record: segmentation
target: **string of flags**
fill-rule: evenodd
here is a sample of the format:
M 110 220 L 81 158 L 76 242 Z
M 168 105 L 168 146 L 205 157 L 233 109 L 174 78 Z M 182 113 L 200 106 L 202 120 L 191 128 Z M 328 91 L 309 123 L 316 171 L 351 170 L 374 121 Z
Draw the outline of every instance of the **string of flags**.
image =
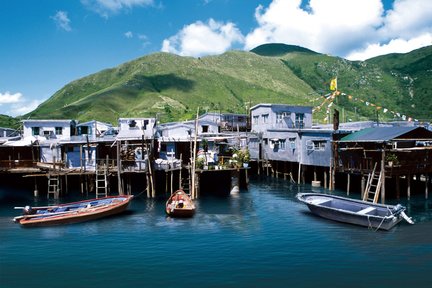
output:
M 330 80 L 330 90 L 334 91 L 325 95 L 323 102 L 319 105 L 313 108 L 314 113 L 321 110 L 324 106 L 326 109 L 326 117 L 323 119 L 327 121 L 330 113 L 330 109 L 333 103 L 337 96 L 348 96 L 348 99 L 352 101 L 360 102 L 364 104 L 369 107 L 373 107 L 377 110 L 382 110 L 383 113 L 389 113 L 396 117 L 400 118 L 404 121 L 408 120 L 409 122 L 413 121 L 413 120 L 417 122 L 419 120 L 401 113 L 364 100 L 342 92 L 337 89 L 337 77 Z M 316 101 L 322 99 L 322 96 L 313 99 L 309 102 Z

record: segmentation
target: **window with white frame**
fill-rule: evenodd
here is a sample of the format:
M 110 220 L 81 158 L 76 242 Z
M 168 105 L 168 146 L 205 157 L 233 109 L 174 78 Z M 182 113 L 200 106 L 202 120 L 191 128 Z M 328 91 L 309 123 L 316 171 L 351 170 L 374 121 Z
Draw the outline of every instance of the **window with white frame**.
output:
M 325 150 L 326 142 L 325 140 L 314 140 L 313 143 L 313 150 L 318 151 L 323 151 Z
M 284 113 L 280 112 L 277 112 L 276 115 L 276 123 L 282 123 L 283 119 Z
M 259 122 L 259 116 L 253 116 L 253 124 L 257 125 L 258 124 L 259 124 L 258 120 Z
M 281 150 L 285 150 L 286 148 L 286 139 L 280 139 L 279 142 L 279 149 Z
M 262 123 L 268 123 L 269 115 L 270 114 L 263 114 L 262 117 Z
M 63 127 L 55 127 L 55 134 L 58 135 L 62 135 L 63 129 Z
M 300 129 L 304 128 L 304 113 L 296 113 L 296 121 L 295 126 Z
M 295 148 L 296 150 L 296 138 L 294 137 L 290 138 L 289 139 L 290 145 L 290 149 L 294 150 Z

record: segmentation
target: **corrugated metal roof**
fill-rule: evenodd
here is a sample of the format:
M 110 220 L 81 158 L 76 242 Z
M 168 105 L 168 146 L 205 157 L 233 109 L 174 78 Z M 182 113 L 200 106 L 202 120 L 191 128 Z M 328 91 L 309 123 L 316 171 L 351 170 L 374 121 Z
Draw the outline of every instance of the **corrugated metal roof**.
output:
M 377 142 L 383 142 L 391 140 L 401 136 L 416 129 L 421 129 L 418 127 L 374 127 L 368 128 L 353 133 L 342 138 L 339 142 L 366 142 L 370 141 Z

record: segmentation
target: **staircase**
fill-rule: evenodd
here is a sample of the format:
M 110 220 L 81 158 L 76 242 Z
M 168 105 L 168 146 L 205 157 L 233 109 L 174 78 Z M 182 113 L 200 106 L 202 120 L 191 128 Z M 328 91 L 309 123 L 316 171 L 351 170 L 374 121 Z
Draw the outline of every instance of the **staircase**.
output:
M 51 196 L 55 199 L 58 199 L 60 194 L 60 190 L 59 183 L 60 183 L 59 176 L 57 175 L 49 175 L 48 178 L 48 191 L 47 196 L 48 200 Z
M 379 171 L 379 172 L 376 171 L 377 163 L 375 163 L 374 166 L 372 173 L 369 174 L 367 184 L 364 193 L 363 197 L 363 201 L 369 201 L 375 203 L 379 202 L 378 201 L 379 195 L 382 183 L 382 179 L 383 171 Z
M 96 167 L 96 198 L 105 197 L 109 196 L 108 195 L 108 185 L 107 181 L 108 171 L 107 167 L 105 164 L 101 167 L 100 166 Z

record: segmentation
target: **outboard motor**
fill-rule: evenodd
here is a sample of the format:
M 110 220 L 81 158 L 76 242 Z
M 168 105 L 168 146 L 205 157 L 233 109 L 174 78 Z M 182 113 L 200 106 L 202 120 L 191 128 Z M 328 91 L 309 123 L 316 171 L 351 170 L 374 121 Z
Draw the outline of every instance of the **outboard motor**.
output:
M 25 215 L 29 215 L 34 213 L 34 211 L 31 206 L 25 206 L 23 210 L 23 214 Z
M 391 212 L 393 215 L 398 214 L 402 212 L 406 209 L 405 207 L 399 204 L 398 204 L 392 208 Z

